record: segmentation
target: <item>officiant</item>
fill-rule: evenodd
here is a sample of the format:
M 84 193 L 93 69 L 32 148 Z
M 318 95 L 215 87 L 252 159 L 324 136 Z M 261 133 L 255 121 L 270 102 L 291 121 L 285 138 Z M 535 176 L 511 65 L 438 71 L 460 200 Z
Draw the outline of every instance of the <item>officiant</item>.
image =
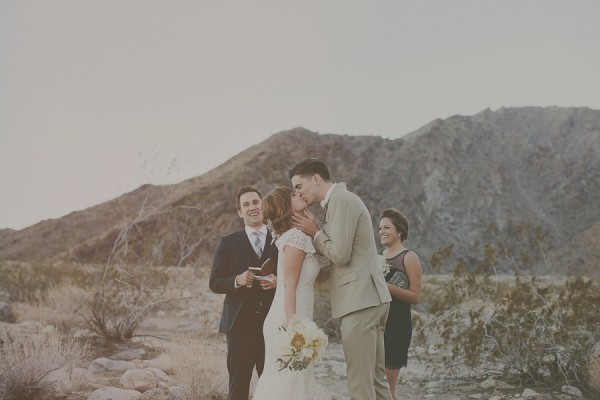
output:
M 262 266 L 268 258 L 277 263 L 278 251 L 272 240 L 271 234 L 263 223 L 263 218 L 261 210 L 262 194 L 256 187 L 248 185 L 239 189 L 236 196 L 237 213 L 244 223 L 244 228 L 220 238 L 213 257 L 209 287 L 214 293 L 226 294 L 219 328 L 219 332 L 226 334 L 227 344 L 227 367 L 229 375 L 229 389 L 228 400 L 248 400 L 250 384 L 254 367 L 260 377 L 264 367 L 265 348 L 263 333 L 263 323 L 273 300 L 277 280 L 274 274 L 267 275 L 270 279 L 257 280 L 249 268 Z

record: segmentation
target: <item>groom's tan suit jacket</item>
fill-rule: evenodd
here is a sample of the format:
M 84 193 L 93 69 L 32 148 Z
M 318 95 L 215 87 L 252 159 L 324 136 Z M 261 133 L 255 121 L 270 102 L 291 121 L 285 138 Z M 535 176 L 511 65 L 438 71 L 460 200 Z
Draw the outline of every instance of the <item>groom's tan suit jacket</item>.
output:
M 324 224 L 321 231 L 314 240 L 315 249 L 331 261 L 330 295 L 331 299 L 332 317 L 337 318 L 342 317 L 352 312 L 390 302 L 391 297 L 384 278 L 377 253 L 372 221 L 368 210 L 360 198 L 355 194 L 347 190 L 345 183 L 337 183 L 333 188 L 327 204 Z

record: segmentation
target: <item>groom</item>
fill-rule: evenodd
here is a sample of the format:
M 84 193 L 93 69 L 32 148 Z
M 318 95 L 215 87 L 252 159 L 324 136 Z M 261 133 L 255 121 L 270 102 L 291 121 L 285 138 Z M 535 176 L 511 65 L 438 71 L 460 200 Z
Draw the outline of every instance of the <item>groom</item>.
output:
M 293 215 L 294 225 L 312 237 L 317 251 L 331 261 L 330 291 L 332 316 L 341 319 L 342 342 L 347 366 L 347 381 L 351 400 L 390 400 L 390 392 L 385 378 L 384 333 L 391 297 L 379 265 L 372 221 L 369 211 L 359 197 L 346 189 L 345 183 L 331 183 L 327 165 L 319 159 L 309 158 L 296 163 L 288 172 L 294 188 L 308 204 L 319 202 L 325 211 L 324 224 L 321 230 L 310 212 Z

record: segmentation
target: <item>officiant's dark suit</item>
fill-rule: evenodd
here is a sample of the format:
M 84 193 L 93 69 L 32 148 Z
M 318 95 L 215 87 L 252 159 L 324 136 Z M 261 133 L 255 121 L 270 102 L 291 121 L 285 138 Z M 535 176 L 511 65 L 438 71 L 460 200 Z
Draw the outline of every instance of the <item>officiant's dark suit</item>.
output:
M 266 290 L 247 272 L 249 267 L 259 267 L 268 257 L 277 262 L 278 251 L 269 232 L 262 222 L 262 214 L 260 210 L 262 195 L 254 186 L 244 186 L 238 191 L 237 200 L 238 213 L 244 220 L 245 228 L 220 238 L 213 259 L 209 287 L 215 293 L 226 294 L 219 328 L 219 332 L 226 334 L 228 351 L 227 364 L 229 375 L 229 400 L 248 400 L 250 383 L 255 366 L 259 377 L 263 370 L 264 364 L 264 341 L 262 329 L 266 315 L 271 305 L 275 291 L 273 284 L 271 289 Z M 253 231 L 261 231 L 263 249 L 260 258 L 256 253 L 250 238 Z M 249 280 L 253 280 L 251 287 L 246 287 Z

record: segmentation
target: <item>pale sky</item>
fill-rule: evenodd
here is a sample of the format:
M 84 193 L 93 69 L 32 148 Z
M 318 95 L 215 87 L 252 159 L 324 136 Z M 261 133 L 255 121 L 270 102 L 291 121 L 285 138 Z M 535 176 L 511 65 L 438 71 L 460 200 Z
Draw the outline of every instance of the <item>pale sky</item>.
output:
M 600 1 L 449 0 L 429 1 L 377 0 L 266 1 L 180 0 L 1 0 L 0 5 L 0 228 L 20 229 L 48 218 L 55 218 L 107 201 L 147 183 L 175 183 L 204 173 L 277 132 L 300 126 L 321 133 L 401 137 L 437 118 L 475 114 L 487 108 L 531 106 L 600 107 Z

